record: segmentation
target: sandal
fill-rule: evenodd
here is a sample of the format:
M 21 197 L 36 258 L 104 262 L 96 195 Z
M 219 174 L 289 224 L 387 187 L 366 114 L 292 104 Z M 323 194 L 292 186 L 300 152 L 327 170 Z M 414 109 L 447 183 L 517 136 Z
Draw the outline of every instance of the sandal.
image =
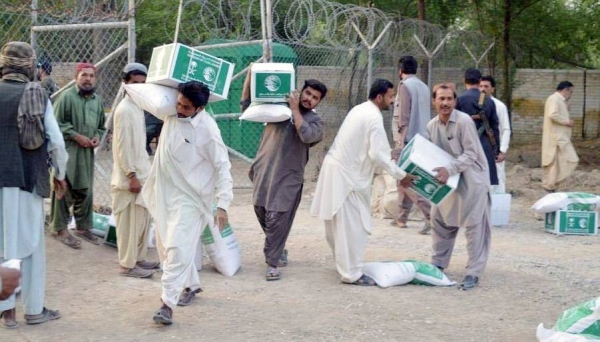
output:
M 156 323 L 166 325 L 171 325 L 172 323 L 173 310 L 169 307 L 167 305 L 163 304 L 161 308 L 153 314 L 153 319 Z
M 0 312 L 0 323 L 7 329 L 13 329 L 18 328 L 19 324 L 16 320 L 16 308 L 11 309 Z
M 118 274 L 125 277 L 142 278 L 152 278 L 154 271 L 146 269 L 141 268 L 137 266 L 134 267 L 134 268 L 126 270 L 127 271 L 122 271 Z
M 197 289 L 192 291 L 190 288 L 185 288 L 180 297 L 177 303 L 177 306 L 189 306 L 192 302 L 195 297 L 196 294 L 201 292 L 204 291 L 200 288 Z
M 352 283 L 353 285 L 368 286 L 375 286 L 376 284 L 374 280 L 368 276 L 363 274 L 358 280 Z
M 42 313 L 35 315 L 31 315 L 25 314 L 24 317 L 26 321 L 26 324 L 32 325 L 33 324 L 40 324 L 51 320 L 55 320 L 60 318 L 61 316 L 58 310 L 50 310 L 44 307 L 42 311 Z
M 83 233 L 78 230 L 75 230 L 74 233 L 77 236 L 93 244 L 98 245 L 100 244 L 98 237 L 93 234 L 92 234 L 90 230 L 83 230 Z
M 79 249 L 81 246 L 81 241 L 77 239 L 70 234 L 69 235 L 65 237 L 61 237 L 60 235 L 56 235 L 55 238 L 64 244 L 74 249 Z
M 276 268 L 272 267 L 268 267 L 266 275 L 266 280 L 269 281 L 273 281 L 281 279 L 281 275 L 280 271 Z
M 286 249 L 284 249 L 283 252 L 280 257 L 278 263 L 278 267 L 284 267 L 288 265 L 288 250 Z

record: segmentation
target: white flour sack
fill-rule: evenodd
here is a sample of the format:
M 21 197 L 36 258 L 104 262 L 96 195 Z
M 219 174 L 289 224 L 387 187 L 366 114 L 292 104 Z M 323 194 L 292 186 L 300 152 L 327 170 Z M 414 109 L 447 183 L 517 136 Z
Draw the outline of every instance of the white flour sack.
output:
M 267 123 L 272 122 L 280 122 L 285 121 L 290 119 L 292 115 L 291 109 L 287 105 L 281 104 L 265 104 L 253 103 L 246 109 L 239 119 L 242 120 Z
M 413 264 L 409 262 L 372 262 L 368 263 L 365 263 L 363 267 L 363 273 L 372 278 L 379 287 L 386 288 L 394 286 L 407 284 L 413 280 L 415 276 L 415 268 Z
M 532 209 L 539 213 L 550 213 L 561 209 L 566 210 L 589 211 L 600 211 L 600 196 L 588 193 L 580 192 L 557 192 L 555 193 L 551 193 L 546 195 L 537 201 L 531 208 Z
M 176 89 L 156 84 L 144 83 L 142 84 L 124 84 L 124 88 L 135 104 L 139 106 L 142 109 L 156 116 L 163 117 L 169 115 L 177 115 L 176 109 L 178 92 Z
M 415 277 L 411 283 L 420 285 L 437 286 L 452 286 L 456 284 L 456 282 L 452 281 L 440 270 L 432 264 L 424 262 L 412 260 L 405 260 L 405 261 L 413 264 L 415 268 Z
M 202 243 L 213 265 L 217 270 L 217 271 L 226 276 L 233 276 L 241 266 L 241 251 L 236 237 L 229 223 L 221 232 L 217 226 L 210 222 L 203 231 L 201 237 Z
M 537 328 L 536 333 L 536 338 L 541 342 L 591 342 L 595 341 L 600 342 L 600 337 L 596 336 L 589 335 L 583 334 L 574 334 L 563 332 L 556 331 L 552 329 L 547 329 L 541 323 Z

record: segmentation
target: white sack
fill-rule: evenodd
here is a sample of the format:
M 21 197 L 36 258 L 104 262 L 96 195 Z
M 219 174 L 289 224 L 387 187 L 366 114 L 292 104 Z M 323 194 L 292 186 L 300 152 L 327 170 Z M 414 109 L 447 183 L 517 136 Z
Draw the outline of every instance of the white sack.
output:
M 409 262 L 370 262 L 363 265 L 363 273 L 373 279 L 378 286 L 385 288 L 392 286 L 403 285 L 409 283 L 414 279 L 416 271 L 414 265 Z
M 169 115 L 176 115 L 178 111 L 176 111 L 178 91 L 176 89 L 161 85 L 146 83 L 141 83 L 139 84 L 125 84 L 124 87 L 127 93 L 138 107 L 156 116 L 161 119 Z
M 280 104 L 251 104 L 238 119 L 242 120 L 267 123 L 272 122 L 280 122 L 290 120 L 292 115 L 292 111 L 288 106 Z
M 233 276 L 241 266 L 241 251 L 236 237 L 229 223 L 222 231 L 211 221 L 205 228 L 201 236 L 202 243 L 213 265 L 217 270 L 217 271 L 226 276 Z
M 561 209 L 567 210 L 590 211 L 600 211 L 600 196 L 582 192 L 557 192 L 555 193 L 551 193 L 546 195 L 537 201 L 537 202 L 530 208 L 539 213 L 547 213 L 554 212 Z

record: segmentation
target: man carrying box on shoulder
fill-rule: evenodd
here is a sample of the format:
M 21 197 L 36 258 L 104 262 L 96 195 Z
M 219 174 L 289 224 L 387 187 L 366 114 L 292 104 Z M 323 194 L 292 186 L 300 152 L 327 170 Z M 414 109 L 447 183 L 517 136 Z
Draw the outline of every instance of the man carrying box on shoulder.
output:
M 455 191 L 439 205 L 432 205 L 431 220 L 433 231 L 433 250 L 432 263 L 442 270 L 448 267 L 454 246 L 459 227 L 465 227 L 467 240 L 468 260 L 466 268 L 466 275 L 458 289 L 467 290 L 476 287 L 486 265 L 491 243 L 491 226 L 490 213 L 491 209 L 490 182 L 487 159 L 480 142 L 475 124 L 469 115 L 455 109 L 456 99 L 455 84 L 443 83 L 433 87 L 433 102 L 438 115 L 428 123 L 427 128 L 430 140 L 455 158 L 450 164 L 435 168 L 437 181 L 444 185 L 450 176 L 460 173 L 461 176 Z
M 253 184 L 253 203 L 257 218 L 266 236 L 263 250 L 267 266 L 266 281 L 280 280 L 281 274 L 278 268 L 287 265 L 287 252 L 285 246 L 302 194 L 304 179 L 304 170 L 309 158 L 309 149 L 322 140 L 324 123 L 314 110 L 327 93 L 327 88 L 321 81 L 310 79 L 305 81 L 301 91 L 293 91 L 289 96 L 288 101 L 292 114 L 292 119 L 281 122 L 268 123 L 265 128 L 256 158 L 249 171 L 249 177 Z M 250 69 L 244 84 L 241 103 L 243 111 L 250 104 L 250 86 L 251 76 Z

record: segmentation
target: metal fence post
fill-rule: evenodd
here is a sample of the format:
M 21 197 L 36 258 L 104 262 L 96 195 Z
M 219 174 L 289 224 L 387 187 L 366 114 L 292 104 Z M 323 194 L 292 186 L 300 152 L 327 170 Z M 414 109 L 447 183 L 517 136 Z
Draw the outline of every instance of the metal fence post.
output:
M 32 28 L 36 26 L 37 26 L 38 3 L 38 0 L 32 0 L 31 9 L 31 20 L 30 37 L 30 42 L 33 49 L 36 53 L 37 56 L 37 34 Z
M 130 63 L 135 62 L 136 46 L 136 38 L 135 5 L 135 0 L 129 0 L 128 26 L 128 41 L 129 45 L 128 50 L 128 62 Z

